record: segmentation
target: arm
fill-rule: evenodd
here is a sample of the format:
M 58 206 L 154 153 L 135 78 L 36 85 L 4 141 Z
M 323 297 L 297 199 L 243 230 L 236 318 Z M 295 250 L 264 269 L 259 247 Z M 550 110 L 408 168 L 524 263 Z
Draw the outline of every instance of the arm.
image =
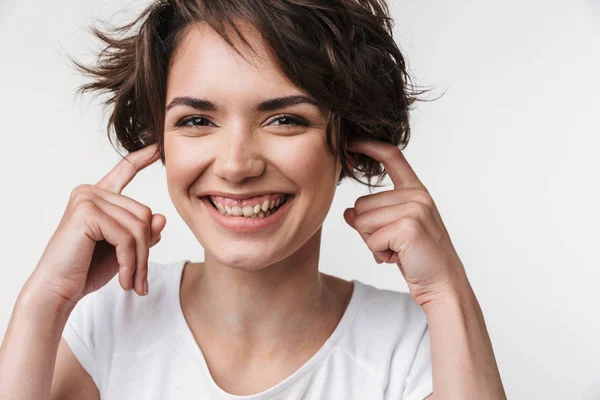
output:
M 164 216 L 153 214 L 148 207 L 120 194 L 139 171 L 161 158 L 155 145 L 149 145 L 140 150 L 129 154 L 95 185 L 81 184 L 72 191 L 61 221 L 45 249 L 34 271 L 19 294 L 0 352 L 0 391 L 3 400 L 43 400 L 53 397 L 85 399 L 96 398 L 98 392 L 90 375 L 83 380 L 78 379 L 86 374 L 64 342 L 59 346 L 64 329 L 70 316 L 83 297 L 103 287 L 118 273 L 121 286 L 126 290 L 135 286 L 137 294 L 142 295 L 147 273 L 148 249 L 160 241 L 160 232 L 165 226 Z M 142 221 L 145 228 L 139 229 Z
M 73 307 L 64 304 L 51 296 L 45 296 L 28 281 L 18 296 L 0 351 L 0 392 L 8 399 L 45 399 L 49 398 L 58 347 L 64 326 Z
M 52 383 L 51 400 L 100 400 L 100 393 L 93 379 L 83 367 L 73 352 L 64 338 L 60 342 L 58 350 L 55 369 Z
M 423 305 L 430 331 L 430 337 L 434 394 L 427 398 L 460 399 L 484 399 L 505 400 L 506 398 L 490 340 L 479 304 L 469 283 L 466 279 L 461 280 L 460 287 L 453 288 L 439 294 Z
M 0 391 L 3 399 L 10 400 L 47 399 L 51 398 L 70 399 L 99 399 L 99 394 L 92 379 L 82 367 L 61 337 L 63 329 L 74 306 L 44 292 L 32 283 L 31 277 L 18 296 L 0 351 Z
M 378 263 L 397 263 L 415 303 L 423 308 L 429 327 L 433 382 L 433 399 L 485 399 L 502 400 L 506 398 L 481 310 L 466 276 L 466 271 L 456 251 L 433 199 L 406 159 L 402 151 L 394 145 L 377 141 L 360 140 L 350 143 L 347 150 L 354 153 L 361 153 L 381 162 L 394 184 L 394 190 L 363 196 L 356 201 L 354 207 L 345 210 L 344 217 L 349 225 L 359 232 Z

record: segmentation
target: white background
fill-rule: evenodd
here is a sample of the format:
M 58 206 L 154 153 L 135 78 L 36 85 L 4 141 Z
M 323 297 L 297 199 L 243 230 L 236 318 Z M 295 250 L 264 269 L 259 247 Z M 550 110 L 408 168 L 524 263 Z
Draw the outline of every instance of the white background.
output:
M 447 91 L 439 100 L 418 105 L 412 118 L 413 136 L 405 154 L 438 205 L 483 310 L 507 394 L 510 399 L 600 399 L 600 273 L 599 269 L 600 137 L 600 4 L 599 0 L 470 2 L 400 1 L 391 4 L 396 25 L 396 36 L 418 84 L 436 87 L 432 97 Z M 0 334 L 5 331 L 18 293 L 36 265 L 63 212 L 71 190 L 79 183 L 94 183 L 120 159 L 105 136 L 105 112 L 91 97 L 77 98 L 74 90 L 83 80 L 68 63 L 66 54 L 89 61 L 94 43 L 85 30 L 92 17 L 110 19 L 118 9 L 138 10 L 141 3 L 85 0 L 25 1 L 0 0 L 0 130 L 1 224 Z M 359 235 L 344 223 L 342 211 L 368 190 L 355 184 L 342 184 L 324 226 L 321 270 L 348 279 L 357 279 L 385 289 L 408 290 L 396 265 L 377 265 Z M 160 262 L 181 259 L 203 260 L 202 249 L 174 209 L 167 192 L 164 167 L 157 163 L 141 173 L 123 192 L 166 216 L 167 224 L 160 243 L 151 250 L 151 258 Z

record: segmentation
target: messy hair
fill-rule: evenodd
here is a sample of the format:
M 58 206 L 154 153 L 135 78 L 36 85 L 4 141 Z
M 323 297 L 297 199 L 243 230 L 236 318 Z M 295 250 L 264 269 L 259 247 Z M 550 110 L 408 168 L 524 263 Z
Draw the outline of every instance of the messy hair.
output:
M 326 142 L 329 150 L 341 163 L 342 171 L 337 184 L 346 176 L 370 187 L 380 187 L 387 173 L 379 162 L 361 154 L 350 157 L 346 149 L 348 144 L 355 139 L 377 140 L 405 148 L 410 138 L 409 109 L 426 90 L 418 91 L 412 83 L 404 58 L 393 37 L 393 23 L 385 0 L 156 0 L 130 23 L 103 30 L 92 26 L 91 31 L 103 46 L 92 66 L 75 61 L 76 67 L 91 79 L 79 88 L 81 93 L 92 92 L 109 95 L 104 104 L 111 108 L 107 132 L 111 144 L 113 132 L 123 148 L 131 152 L 157 142 L 161 159 L 164 165 L 164 129 L 167 76 L 171 60 L 187 30 L 194 24 L 203 22 L 209 25 L 240 55 L 229 35 L 233 31 L 247 48 L 253 49 L 234 21 L 240 19 L 251 24 L 257 29 L 282 73 L 295 85 L 316 99 L 322 109 L 327 110 Z M 359 173 L 367 177 L 368 182 L 359 180 Z M 377 183 L 370 182 L 375 176 Z

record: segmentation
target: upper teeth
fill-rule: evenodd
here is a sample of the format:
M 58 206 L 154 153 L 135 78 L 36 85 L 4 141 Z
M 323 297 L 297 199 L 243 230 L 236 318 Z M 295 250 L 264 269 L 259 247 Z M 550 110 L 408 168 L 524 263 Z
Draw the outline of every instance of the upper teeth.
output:
M 230 206 L 221 204 L 218 200 L 211 196 L 212 201 L 220 212 L 224 214 L 235 216 L 254 217 L 258 217 L 262 218 L 271 214 L 273 208 L 277 207 L 285 201 L 286 196 L 273 200 L 266 200 L 262 203 L 253 205 L 247 205 L 243 207 L 239 206 Z

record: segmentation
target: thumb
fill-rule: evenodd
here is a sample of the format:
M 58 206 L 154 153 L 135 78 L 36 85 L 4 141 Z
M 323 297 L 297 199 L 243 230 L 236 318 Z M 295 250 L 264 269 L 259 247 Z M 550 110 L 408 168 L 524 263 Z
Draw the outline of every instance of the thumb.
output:
M 166 217 L 161 214 L 155 214 L 152 216 L 151 229 L 151 241 L 152 245 L 156 244 L 161 239 L 160 234 L 164 228 L 166 224 Z

